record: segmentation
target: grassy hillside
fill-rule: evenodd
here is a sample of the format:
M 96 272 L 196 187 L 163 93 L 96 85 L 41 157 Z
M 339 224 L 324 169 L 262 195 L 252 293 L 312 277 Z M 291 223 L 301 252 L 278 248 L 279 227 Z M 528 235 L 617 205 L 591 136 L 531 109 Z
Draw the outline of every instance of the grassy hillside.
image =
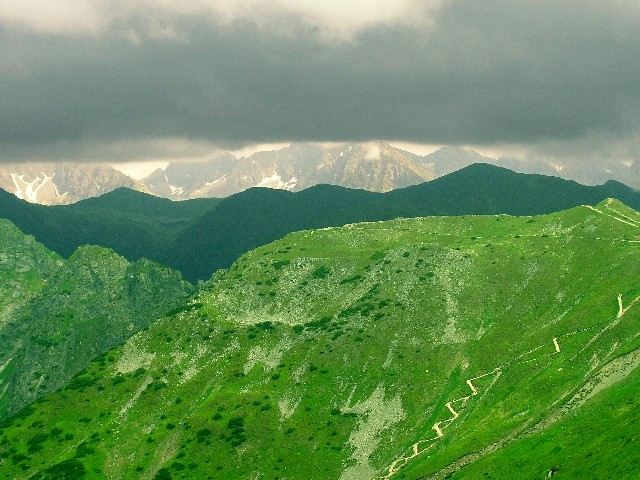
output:
M 219 272 L 187 305 L 97 359 L 62 390 L 45 398 L 0 427 L 0 478 L 221 478 L 320 478 L 347 479 L 400 478 L 545 478 L 551 471 L 555 478 L 638 478 L 640 469 L 634 444 L 640 434 L 636 395 L 640 349 L 640 215 L 616 201 L 606 201 L 595 207 L 580 207 L 539 217 L 476 216 L 406 219 L 300 232 L 243 255 L 227 272 Z
M 109 250 L 99 247 L 81 247 L 67 260 L 63 260 L 21 232 L 6 220 L 1 220 L 0 226 L 0 312 L 0 419 L 10 415 L 39 397 L 57 389 L 83 368 L 97 355 L 112 348 L 171 309 L 182 303 L 192 290 L 177 272 L 146 260 L 131 263 Z
M 33 237 L 25 235 L 9 221 L 0 218 L 0 279 L 0 326 L 11 320 L 15 312 L 27 299 L 31 297 L 42 288 L 44 281 L 62 262 L 59 256 L 48 250 L 42 245 L 35 241 Z

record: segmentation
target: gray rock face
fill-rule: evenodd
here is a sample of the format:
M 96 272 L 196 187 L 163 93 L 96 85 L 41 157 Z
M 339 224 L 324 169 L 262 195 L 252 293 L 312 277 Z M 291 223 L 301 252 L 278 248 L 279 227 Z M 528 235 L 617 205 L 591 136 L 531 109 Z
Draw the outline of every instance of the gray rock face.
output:
M 437 177 L 445 175 L 461 169 L 475 163 L 484 163 L 495 164 L 495 160 L 481 155 L 477 152 L 460 147 L 446 146 L 430 154 L 420 158 L 421 164 L 426 168 L 432 170 Z
M 305 143 L 297 144 L 275 151 L 258 152 L 247 158 L 237 159 L 226 153 L 206 162 L 182 163 L 170 163 L 164 172 L 160 169 L 141 181 L 154 194 L 175 199 L 210 197 L 224 197 L 257 186 L 297 191 L 319 184 L 329 184 L 382 192 L 423 182 L 435 178 L 433 171 L 421 162 L 421 157 L 393 147 L 383 141 L 351 144 L 321 144 Z
M 573 180 L 586 185 L 596 185 L 604 183 L 610 180 L 615 180 L 640 190 L 640 162 L 636 159 L 628 159 L 624 160 L 616 159 L 604 160 L 596 162 L 585 160 L 565 160 L 538 158 L 519 159 L 506 157 L 501 157 L 491 162 L 495 164 L 522 173 L 532 173 L 555 176 L 566 179 Z
M 19 198 L 35 203 L 48 205 L 67 204 L 106 193 L 120 187 L 124 187 L 144 191 L 142 185 L 123 173 L 109 166 L 93 164 L 48 164 L 24 163 L 0 165 L 0 188 L 15 194 Z
M 487 163 L 511 169 L 518 172 L 552 175 L 590 185 L 601 184 L 612 179 L 640 189 L 640 163 L 635 159 L 590 161 L 537 158 L 520 159 L 505 157 L 494 159 L 461 147 L 447 146 L 423 157 L 394 147 L 382 140 L 362 143 L 295 143 L 279 150 L 257 152 L 248 157 L 237 158 L 226 152 L 216 153 L 208 161 L 188 162 L 172 162 L 164 169 L 157 169 L 140 182 L 109 166 L 93 164 L 20 164 L 0 166 L 0 187 L 27 201 L 48 205 L 73 203 L 79 200 L 100 195 L 121 187 L 125 187 L 174 200 L 198 198 L 223 198 L 255 186 L 299 191 L 317 184 L 328 184 L 379 192 L 384 192 L 424 182 L 450 173 L 475 163 Z

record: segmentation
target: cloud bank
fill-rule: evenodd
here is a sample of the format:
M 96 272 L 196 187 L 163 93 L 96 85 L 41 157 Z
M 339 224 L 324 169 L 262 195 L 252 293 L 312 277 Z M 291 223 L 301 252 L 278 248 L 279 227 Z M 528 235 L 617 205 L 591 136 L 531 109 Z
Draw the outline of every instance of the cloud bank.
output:
M 1 161 L 36 159 L 103 160 L 116 161 L 200 155 L 208 148 L 238 148 L 245 144 L 288 141 L 330 141 L 384 139 L 405 142 L 476 145 L 521 145 L 544 152 L 597 152 L 602 155 L 640 156 L 640 7 L 637 2 L 580 0 L 521 2 L 495 0 L 425 1 L 410 0 L 355 2 L 320 1 L 194 0 L 184 2 L 97 0 L 6 0 L 0 4 L 0 157 Z

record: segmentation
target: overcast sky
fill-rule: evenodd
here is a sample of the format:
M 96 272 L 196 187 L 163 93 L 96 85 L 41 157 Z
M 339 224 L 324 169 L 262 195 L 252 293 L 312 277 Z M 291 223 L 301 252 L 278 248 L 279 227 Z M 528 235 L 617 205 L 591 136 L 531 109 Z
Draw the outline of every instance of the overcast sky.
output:
M 239 149 L 251 144 L 296 141 L 354 141 L 375 139 L 430 144 L 455 144 L 490 149 L 593 159 L 608 157 L 640 159 L 640 3 L 636 0 L 506 0 L 360 0 L 182 0 L 1 0 L 0 5 L 0 159 L 5 162 L 25 160 L 97 160 L 116 161 L 206 157 L 214 148 Z

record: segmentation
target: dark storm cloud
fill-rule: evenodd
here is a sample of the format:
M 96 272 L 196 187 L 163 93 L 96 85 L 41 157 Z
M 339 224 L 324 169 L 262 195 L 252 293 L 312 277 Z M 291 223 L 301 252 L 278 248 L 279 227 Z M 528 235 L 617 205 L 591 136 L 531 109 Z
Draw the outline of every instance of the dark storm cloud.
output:
M 523 2 L 484 0 L 447 2 L 429 24 L 393 23 L 360 29 L 349 39 L 327 39 L 320 30 L 294 14 L 278 16 L 273 13 L 262 23 L 240 18 L 230 23 L 218 23 L 192 16 L 171 18 L 165 35 L 149 34 L 140 17 L 127 18 L 126 23 L 91 34 L 63 35 L 37 33 L 0 25 L 0 159 L 41 156 L 54 144 L 58 149 L 137 142 L 147 139 L 178 138 L 229 146 L 255 142 L 290 140 L 355 140 L 380 138 L 430 143 L 485 144 L 507 143 L 530 144 L 596 137 L 618 142 L 637 137 L 640 123 L 640 9 L 634 2 L 570 1 Z

